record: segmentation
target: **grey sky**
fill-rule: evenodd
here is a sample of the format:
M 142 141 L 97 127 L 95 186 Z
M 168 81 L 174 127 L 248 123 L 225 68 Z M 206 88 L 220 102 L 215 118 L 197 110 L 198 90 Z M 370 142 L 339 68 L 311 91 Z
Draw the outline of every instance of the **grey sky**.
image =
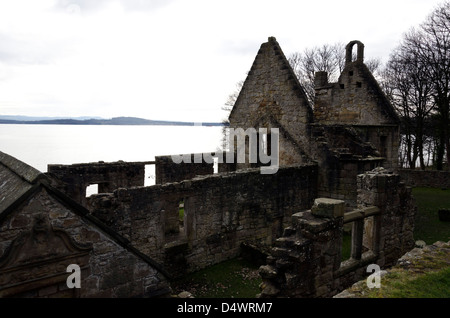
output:
M 378 57 L 385 61 L 408 29 L 421 23 L 441 1 L 429 0 L 330 1 L 258 0 L 174 0 L 170 1 L 118 0 L 0 0 L 0 115 L 64 116 L 135 116 L 153 119 L 208 121 L 219 121 L 225 117 L 221 109 L 237 82 L 244 79 L 261 44 L 270 36 L 276 37 L 286 55 L 318 45 L 339 42 L 345 43 L 357 39 L 365 43 L 365 57 Z

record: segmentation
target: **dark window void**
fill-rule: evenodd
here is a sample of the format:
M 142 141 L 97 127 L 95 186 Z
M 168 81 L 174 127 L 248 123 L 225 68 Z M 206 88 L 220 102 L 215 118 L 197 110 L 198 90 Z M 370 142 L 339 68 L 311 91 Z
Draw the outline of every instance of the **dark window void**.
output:
M 356 82 L 356 86 L 357 88 L 361 88 L 362 87 L 362 83 L 360 82 Z
M 353 76 L 353 71 L 349 71 L 349 76 Z
M 380 139 L 380 153 L 382 157 L 386 157 L 387 155 L 387 136 L 381 136 Z
M 343 89 L 345 88 L 345 85 L 344 84 L 340 84 L 340 88 Z

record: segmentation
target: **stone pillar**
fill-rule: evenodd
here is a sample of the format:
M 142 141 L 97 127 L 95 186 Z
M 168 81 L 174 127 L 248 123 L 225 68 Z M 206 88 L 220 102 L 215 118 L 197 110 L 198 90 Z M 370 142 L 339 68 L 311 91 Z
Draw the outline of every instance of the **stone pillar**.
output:
M 314 240 L 313 249 L 313 259 L 317 266 L 314 271 L 314 297 L 329 297 L 335 294 L 338 287 L 335 285 L 334 276 L 334 272 L 339 269 L 341 262 L 343 224 L 343 219 L 345 208 L 345 202 L 341 200 L 330 199 L 326 198 L 317 198 L 311 210 L 311 214 L 316 218 L 310 221 L 309 228 L 313 223 L 317 229 L 317 235 L 310 237 Z M 301 229 L 302 235 L 307 235 L 305 229 Z
M 378 265 L 385 266 L 390 266 L 395 264 L 398 258 L 414 247 L 413 228 L 414 230 L 414 216 L 417 209 L 411 194 L 411 189 L 407 187 L 401 182 L 398 174 L 391 173 L 381 167 L 357 176 L 358 194 L 358 204 L 364 206 L 369 206 L 373 205 L 379 207 L 381 215 L 374 217 L 372 227 L 369 222 L 364 223 L 366 233 L 365 238 L 366 244 L 372 245 L 372 250 L 380 253 Z M 366 240 L 372 235 L 372 243 Z M 379 242 L 379 245 L 373 245 L 373 242 Z M 379 226 L 375 224 L 379 221 Z

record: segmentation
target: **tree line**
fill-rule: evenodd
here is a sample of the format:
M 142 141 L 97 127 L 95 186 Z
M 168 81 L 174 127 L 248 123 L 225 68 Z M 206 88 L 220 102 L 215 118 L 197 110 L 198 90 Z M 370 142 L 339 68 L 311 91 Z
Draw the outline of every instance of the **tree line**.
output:
M 397 111 L 401 120 L 400 127 L 401 137 L 399 151 L 399 162 L 401 168 L 422 168 L 431 167 L 439 170 L 450 169 L 450 4 L 448 0 L 435 8 L 422 24 L 412 28 L 404 34 L 398 45 L 391 53 L 389 59 L 384 66 L 378 58 L 368 59 L 364 62 L 379 82 L 381 87 L 390 101 Z M 345 65 L 345 43 L 334 43 L 306 49 L 302 52 L 295 52 L 288 57 L 289 62 L 304 89 L 310 104 L 314 106 L 314 76 L 316 71 L 327 71 L 329 82 L 336 82 Z M 229 97 L 222 109 L 231 111 L 244 81 L 237 82 L 236 90 Z
M 450 126 L 449 115 L 450 87 L 450 2 L 446 1 L 435 9 L 420 26 L 413 28 L 405 33 L 399 45 L 391 54 L 382 74 L 382 84 L 386 94 L 396 108 L 401 118 L 401 134 L 400 163 L 405 167 L 414 168 L 418 166 L 423 169 L 430 165 L 439 170 L 450 166 Z

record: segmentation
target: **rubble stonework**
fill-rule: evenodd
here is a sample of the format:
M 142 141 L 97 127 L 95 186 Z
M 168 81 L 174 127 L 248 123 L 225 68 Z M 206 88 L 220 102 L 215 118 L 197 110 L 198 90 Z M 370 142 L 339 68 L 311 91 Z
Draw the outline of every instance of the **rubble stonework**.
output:
M 263 43 L 256 57 L 234 106 L 229 116 L 230 128 L 241 128 L 245 130 L 249 128 L 268 128 L 280 128 L 279 156 L 281 165 L 299 164 L 308 160 L 304 153 L 308 134 L 308 123 L 312 122 L 312 110 L 303 89 L 291 68 L 278 43 L 274 37 L 270 37 L 267 43 Z M 250 166 L 244 163 L 237 163 L 237 170 Z
M 0 152 L 0 238 L 0 297 L 149 297 L 166 296 L 171 293 L 167 274 L 160 265 L 134 248 L 121 236 L 91 216 L 87 210 L 51 185 L 52 181 L 48 177 L 31 167 L 10 156 Z M 70 288 L 66 281 L 71 273 L 66 270 L 71 263 L 80 267 L 79 288 Z
M 172 156 L 155 156 L 155 183 L 158 184 L 177 182 L 184 180 L 191 179 L 198 175 L 206 175 L 214 173 L 213 163 L 207 163 L 202 159 L 198 159 L 195 157 L 203 158 L 203 154 L 190 154 L 176 155 L 183 157 L 188 157 L 187 162 L 175 163 L 172 158 Z
M 101 162 L 66 165 L 52 164 L 48 165 L 48 173 L 58 180 L 62 182 L 61 190 L 82 205 L 86 205 L 86 187 L 92 184 L 98 184 L 98 193 L 109 193 L 120 187 L 144 186 L 145 174 L 145 168 L 146 162 L 129 162 L 120 161 L 116 162 Z
M 397 169 L 399 138 L 399 118 L 370 71 L 364 63 L 364 45 L 359 41 L 351 41 L 346 48 L 346 61 L 345 66 L 336 83 L 328 83 L 326 72 L 316 72 L 314 105 L 310 105 L 303 90 L 279 45 L 274 37 L 270 37 L 260 48 L 229 117 L 230 127 L 246 129 L 251 128 L 280 128 L 279 151 L 280 165 L 310 162 L 317 162 L 319 166 L 318 192 L 320 196 L 344 200 L 348 206 L 356 206 L 356 175 L 382 165 L 387 169 Z M 224 169 L 224 171 L 252 166 L 248 162 Z M 357 47 L 356 60 L 351 60 L 353 46 Z
M 344 213 L 343 200 L 317 199 L 312 209 L 292 215 L 292 225 L 286 228 L 283 236 L 276 240 L 267 261 L 267 265 L 261 266 L 260 273 L 263 279 L 261 297 L 331 297 L 367 275 L 366 269 L 369 264 L 376 264 L 382 267 L 392 266 L 406 252 L 414 247 L 413 233 L 415 209 L 410 190 L 399 181 L 399 175 L 388 173 L 382 168 L 358 176 L 358 201 L 360 210 Z M 352 257 L 345 261 L 341 259 L 343 227 L 348 220 L 353 220 Z M 372 219 L 371 223 L 366 221 Z
M 213 164 L 204 160 L 195 163 L 195 154 L 187 154 L 194 163 L 177 163 L 172 156 L 157 156 L 154 161 L 129 163 L 124 162 L 65 165 L 50 165 L 46 176 L 6 154 L 0 164 L 0 172 L 15 182 L 0 183 L 0 292 L 5 279 L 21 287 L 15 294 L 23 295 L 36 290 L 33 280 L 45 276 L 56 262 L 46 251 L 55 249 L 64 257 L 73 258 L 83 266 L 85 280 L 81 283 L 90 289 L 79 296 L 132 297 L 159 296 L 168 292 L 167 277 L 180 276 L 240 255 L 244 246 L 272 248 L 266 264 L 260 268 L 264 286 L 260 297 L 330 297 L 363 276 L 368 264 L 375 263 L 381 266 L 389 266 L 413 245 L 414 207 L 409 190 L 401 183 L 398 175 L 379 168 L 384 167 L 395 172 L 397 168 L 398 134 L 398 118 L 363 61 L 364 45 L 358 41 L 351 41 L 346 48 L 346 65 L 337 83 L 328 83 L 326 72 L 316 73 L 316 96 L 314 111 L 276 39 L 272 37 L 262 44 L 229 117 L 230 128 L 255 131 L 257 140 L 272 146 L 271 137 L 279 138 L 278 149 L 266 149 L 266 156 L 278 150 L 279 166 L 275 174 L 261 174 L 264 161 L 250 162 L 247 146 L 245 162 L 218 161 L 218 173 L 214 174 Z M 32 250 L 27 242 L 42 234 L 53 239 L 36 250 L 36 256 L 49 260 L 43 269 L 25 255 Z M 341 261 L 343 226 L 352 223 L 352 244 L 351 259 Z M 46 296 L 52 293 L 43 286 L 49 283 L 54 293 L 58 296 L 61 281 L 57 279 L 51 282 L 44 279 L 34 296 Z M 145 167 L 155 163 L 156 185 L 144 187 Z M 29 268 L 36 276 L 9 275 L 11 263 Z M 98 183 L 99 193 L 86 198 L 86 186 Z M 24 168 L 22 173 L 11 172 L 8 165 Z M 351 61 L 352 48 L 357 45 L 357 60 Z M 235 148 L 223 156 L 235 154 Z
M 317 165 L 311 164 L 301 166 L 283 167 L 275 175 L 262 175 L 257 168 L 230 173 L 201 176 L 188 180 L 160 185 L 117 190 L 111 194 L 97 195 L 89 198 L 89 206 L 93 215 L 125 237 L 139 250 L 162 263 L 176 276 L 197 270 L 239 255 L 241 244 L 245 242 L 268 246 L 281 235 L 285 225 L 290 223 L 291 215 L 296 211 L 307 208 L 313 201 L 316 196 Z M 179 210 L 182 201 L 185 217 L 180 221 Z

